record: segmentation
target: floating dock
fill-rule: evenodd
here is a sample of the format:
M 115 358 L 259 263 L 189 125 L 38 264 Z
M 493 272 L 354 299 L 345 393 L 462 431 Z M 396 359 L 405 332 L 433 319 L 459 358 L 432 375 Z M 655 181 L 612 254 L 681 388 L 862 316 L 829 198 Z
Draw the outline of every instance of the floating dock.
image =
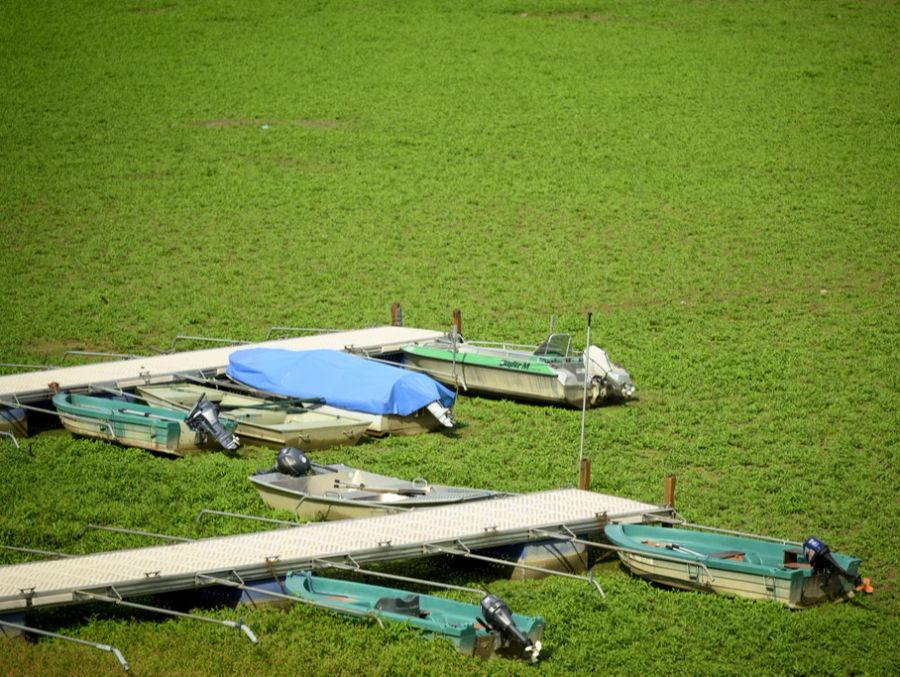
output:
M 558 538 L 565 541 L 577 534 L 595 534 L 608 522 L 638 522 L 672 515 L 672 508 L 575 489 L 560 489 L 376 517 L 310 524 L 255 533 L 11 565 L 0 566 L 0 613 L 13 613 L 31 609 L 90 601 L 92 595 L 112 595 L 123 598 L 205 587 L 223 579 L 248 583 L 334 563 L 384 562 L 440 554 L 464 554 L 472 550 Z
M 179 374 L 210 377 L 222 374 L 227 366 L 229 356 L 233 351 L 247 348 L 260 347 L 306 350 L 327 348 L 376 355 L 400 351 L 400 346 L 414 341 L 432 339 L 443 335 L 438 331 L 398 326 L 380 326 L 364 329 L 326 333 L 254 343 L 237 344 L 224 347 L 196 350 L 57 368 L 0 376 L 0 399 L 3 403 L 24 404 L 48 400 L 57 389 L 72 391 L 87 391 L 92 387 L 125 388 L 177 380 Z

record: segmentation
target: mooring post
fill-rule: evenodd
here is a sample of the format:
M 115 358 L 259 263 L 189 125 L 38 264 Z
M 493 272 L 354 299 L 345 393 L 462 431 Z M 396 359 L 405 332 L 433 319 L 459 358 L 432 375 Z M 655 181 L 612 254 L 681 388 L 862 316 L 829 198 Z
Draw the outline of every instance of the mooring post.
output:
M 454 309 L 452 312 L 452 325 L 457 336 L 461 336 L 461 309 Z
M 664 489 L 663 504 L 675 508 L 676 475 L 669 475 L 664 478 Z
M 582 458 L 580 462 L 578 484 L 578 489 L 583 490 L 590 490 L 591 459 L 587 458 Z
M 391 306 L 391 326 L 402 326 L 402 310 L 400 305 L 398 302 L 394 302 Z

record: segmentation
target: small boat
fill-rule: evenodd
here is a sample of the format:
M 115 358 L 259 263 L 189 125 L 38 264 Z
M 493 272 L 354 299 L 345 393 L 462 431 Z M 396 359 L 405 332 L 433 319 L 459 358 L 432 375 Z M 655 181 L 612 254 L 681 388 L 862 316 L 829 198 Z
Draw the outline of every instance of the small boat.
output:
M 379 418 L 381 434 L 410 434 L 454 427 L 450 411 L 456 394 L 425 374 L 413 373 L 402 368 L 336 350 L 291 350 L 268 348 L 247 348 L 230 353 L 226 374 L 232 380 L 263 393 L 270 393 L 305 400 L 320 400 L 325 405 L 351 411 L 363 418 Z
M 136 393 L 150 405 L 189 410 L 201 397 L 219 406 L 221 420 L 232 420 L 236 422 L 236 432 L 244 443 L 259 444 L 281 448 L 287 446 L 296 447 L 306 451 L 321 449 L 334 446 L 356 444 L 369 427 L 369 419 L 324 413 L 317 410 L 316 405 L 289 400 L 270 400 L 189 383 L 141 386 L 136 388 Z
M 300 517 L 319 520 L 334 520 L 372 516 L 404 511 L 409 509 L 430 507 L 492 498 L 505 495 L 495 491 L 431 484 L 424 479 L 404 480 L 356 469 L 342 464 L 322 465 L 312 462 L 299 450 L 287 448 L 279 452 L 275 467 L 250 476 L 249 480 L 255 485 L 265 503 L 273 508 L 286 510 Z
M 453 336 L 405 345 L 402 349 L 406 363 L 426 373 L 441 382 L 469 393 L 564 405 L 581 408 L 585 397 L 585 381 L 587 381 L 587 403 L 591 407 L 613 400 L 626 400 L 634 397 L 634 386 L 628 373 L 621 367 L 611 362 L 605 350 L 593 345 L 583 353 L 573 353 L 571 335 L 563 333 L 553 333 L 537 347 L 518 344 L 471 342 Z
M 821 602 L 851 597 L 856 590 L 872 591 L 869 581 L 858 576 L 860 559 L 833 552 L 816 538 L 809 538 L 800 549 L 782 542 L 689 529 L 632 524 L 607 524 L 604 529 L 606 537 L 617 548 L 620 559 L 632 573 L 658 583 L 677 588 L 777 601 L 791 608 L 804 608 Z
M 27 413 L 25 409 L 21 407 L 0 407 L 0 432 L 8 434 L 15 437 L 27 437 L 28 433 L 28 422 Z
M 449 639 L 463 655 L 485 658 L 498 655 L 535 662 L 538 658 L 545 621 L 541 618 L 512 613 L 504 602 L 492 594 L 484 596 L 479 605 L 466 603 L 431 595 L 410 593 L 409 591 L 344 580 L 315 576 L 309 572 L 293 573 L 287 575 L 284 584 L 286 591 L 317 606 L 343 614 L 364 617 L 375 617 L 409 624 L 432 635 Z
M 157 407 L 115 399 L 62 392 L 55 395 L 52 400 L 64 427 L 74 434 L 102 439 L 120 444 L 178 456 L 219 447 L 231 450 L 237 449 L 238 442 L 234 434 L 235 423 L 230 421 L 219 422 L 215 405 L 205 400 L 198 401 L 189 412 Z

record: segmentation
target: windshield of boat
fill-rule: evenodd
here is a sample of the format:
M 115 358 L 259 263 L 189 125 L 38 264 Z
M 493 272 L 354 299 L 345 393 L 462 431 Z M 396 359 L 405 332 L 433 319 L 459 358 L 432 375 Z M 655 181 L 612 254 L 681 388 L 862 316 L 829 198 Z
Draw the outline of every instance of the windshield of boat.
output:
M 538 356 L 559 357 L 568 357 L 571 345 L 571 336 L 566 333 L 553 333 L 535 349 L 534 355 Z

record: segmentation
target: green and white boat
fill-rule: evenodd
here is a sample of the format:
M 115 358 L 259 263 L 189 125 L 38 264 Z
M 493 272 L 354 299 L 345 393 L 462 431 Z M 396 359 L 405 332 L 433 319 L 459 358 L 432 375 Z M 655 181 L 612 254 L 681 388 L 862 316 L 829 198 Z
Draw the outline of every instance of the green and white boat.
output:
M 370 419 L 320 412 L 315 405 L 281 399 L 268 400 L 252 396 L 189 383 L 168 384 L 136 387 L 136 393 L 150 404 L 187 410 L 203 397 L 220 407 L 220 419 L 236 422 L 236 432 L 244 443 L 258 444 L 279 448 L 289 446 L 308 451 L 343 445 L 353 445 L 362 437 L 370 424 Z
M 205 400 L 197 403 L 190 411 L 182 411 L 108 398 L 62 392 L 55 395 L 52 400 L 64 427 L 74 434 L 102 439 L 122 445 L 136 447 L 177 456 L 223 447 L 231 451 L 239 446 L 234 433 L 235 423 L 231 421 L 217 421 L 215 405 Z
M 538 659 L 545 622 L 542 618 L 512 613 L 504 603 L 493 595 L 485 595 L 479 605 L 466 603 L 426 594 L 414 594 L 404 590 L 344 580 L 315 576 L 309 572 L 287 574 L 284 584 L 286 591 L 319 607 L 352 616 L 380 618 L 408 624 L 436 637 L 447 638 L 463 655 L 487 658 L 497 655 L 524 659 L 532 663 Z
M 608 524 L 604 529 L 606 537 L 618 550 L 619 558 L 632 573 L 658 583 L 677 588 L 776 601 L 790 608 L 802 608 L 826 601 L 843 599 L 852 596 L 857 589 L 872 592 L 868 580 L 859 577 L 860 559 L 834 552 L 815 538 L 807 539 L 803 546 L 770 540 L 690 529 L 632 524 Z
M 402 346 L 406 363 L 445 384 L 468 393 L 571 406 L 580 408 L 584 400 L 587 380 L 587 406 L 596 406 L 611 400 L 626 400 L 634 397 L 634 386 L 628 373 L 621 367 L 613 363 L 603 349 L 593 345 L 582 353 L 573 353 L 571 335 L 563 333 L 554 333 L 538 346 L 528 346 L 519 344 L 472 342 L 450 336 Z

